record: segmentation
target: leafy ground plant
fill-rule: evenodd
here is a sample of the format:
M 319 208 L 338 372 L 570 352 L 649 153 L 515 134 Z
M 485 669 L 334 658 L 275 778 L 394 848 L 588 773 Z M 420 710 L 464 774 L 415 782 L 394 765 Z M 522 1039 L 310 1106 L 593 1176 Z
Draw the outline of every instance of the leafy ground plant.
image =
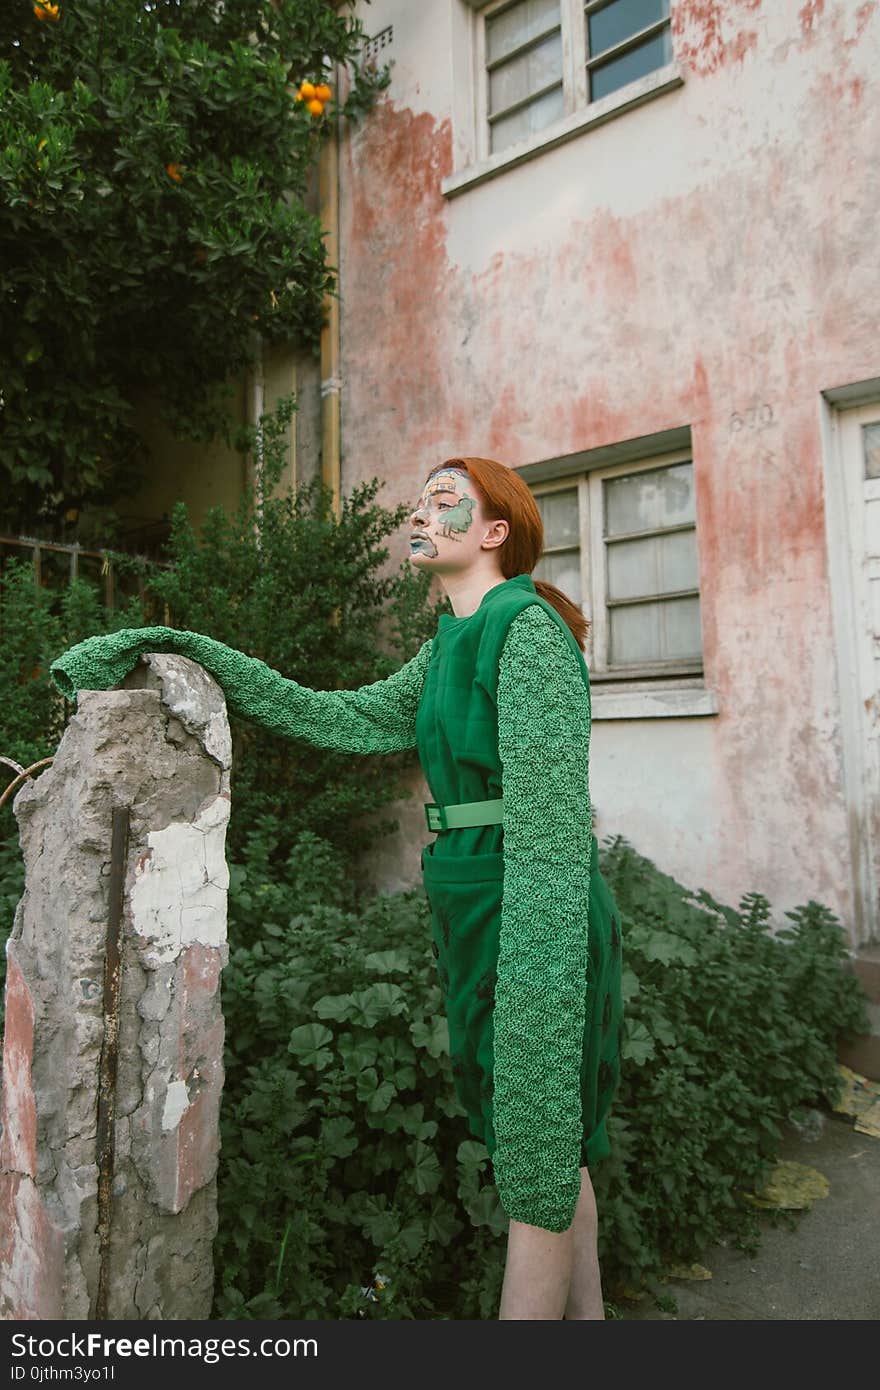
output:
M 463 1114 L 453 1095 L 447 1033 L 429 940 L 427 908 L 421 889 L 359 903 L 332 847 L 307 831 L 293 849 L 282 872 L 266 878 L 264 868 L 273 855 L 274 826 L 265 822 L 252 830 L 242 862 L 233 869 L 230 905 L 231 962 L 224 974 L 223 1000 L 227 1026 L 227 1076 L 222 1115 L 221 1222 L 216 1251 L 217 1314 L 222 1317 L 450 1316 L 463 1299 L 472 1316 L 486 1316 L 493 1289 L 482 1279 L 462 1295 L 470 1260 L 480 1251 L 480 1269 L 506 1224 L 487 1174 L 487 1151 L 468 1137 Z
M 255 827 L 232 877 L 230 926 L 231 954 L 223 985 L 228 1044 L 220 1187 L 216 1317 L 492 1318 L 497 1315 L 506 1227 L 483 1146 L 469 1138 L 454 1093 L 423 890 L 362 901 L 330 845 L 307 833 L 282 867 L 269 874 L 275 829 L 269 820 Z M 761 1183 L 776 1155 L 783 1119 L 796 1106 L 832 1100 L 837 1095 L 836 1038 L 865 1024 L 859 988 L 845 966 L 843 930 L 826 908 L 813 902 L 788 914 L 790 925 L 773 934 L 767 901 L 753 893 L 734 910 L 686 890 L 619 839 L 603 848 L 602 865 L 623 913 L 628 1011 L 622 1084 L 611 1124 L 612 1156 L 594 1175 L 601 1216 L 601 1248 L 606 1295 L 652 1285 L 669 1262 L 693 1262 L 714 1239 L 755 1242 L 759 1217 L 743 1195 Z
M 829 910 L 813 900 L 785 914 L 785 925 L 773 929 L 770 903 L 759 893 L 746 893 L 736 909 L 720 904 L 705 889 L 692 894 L 617 837 L 604 848 L 601 865 L 620 906 L 624 927 L 626 1016 L 625 1063 L 612 1128 L 613 1157 L 598 1175 L 604 1268 L 614 1286 L 640 1287 L 670 1263 L 695 1262 L 709 1245 L 725 1236 L 753 1248 L 761 1228 L 745 1194 L 763 1183 L 776 1157 L 785 1119 L 796 1107 L 834 1103 L 841 1086 L 836 1060 L 837 1040 L 867 1028 L 863 992 L 846 965 L 849 950 L 842 926 Z

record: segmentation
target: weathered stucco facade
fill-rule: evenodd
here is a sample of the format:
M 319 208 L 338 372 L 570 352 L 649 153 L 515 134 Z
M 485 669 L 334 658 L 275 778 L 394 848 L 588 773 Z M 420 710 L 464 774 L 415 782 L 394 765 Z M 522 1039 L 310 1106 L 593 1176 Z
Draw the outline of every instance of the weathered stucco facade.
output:
M 587 470 L 616 447 L 655 453 L 664 440 L 687 441 L 694 469 L 705 707 L 703 714 L 643 712 L 629 719 L 595 686 L 591 784 L 600 837 L 619 832 L 680 880 L 734 902 L 748 889 L 765 892 L 777 913 L 813 897 L 839 912 L 856 942 L 877 934 L 877 705 L 864 705 L 850 664 L 871 649 L 862 596 L 848 592 L 843 555 L 868 542 L 843 530 L 837 420 L 845 404 L 880 401 L 877 228 L 880 215 L 880 6 L 876 0 L 671 0 L 675 85 L 495 171 L 474 164 L 476 62 L 469 51 L 481 7 L 462 0 L 374 0 L 357 8 L 370 35 L 392 28 L 381 57 L 395 60 L 390 87 L 367 122 L 342 136 L 340 172 L 342 324 L 343 476 L 345 490 L 377 473 L 387 479 L 384 502 L 415 501 L 427 468 L 451 454 L 489 455 L 529 473 L 579 457 Z M 416 879 L 425 786 L 417 776 L 398 838 L 381 846 L 376 872 L 386 884 Z M 405 526 L 395 560 L 408 554 Z

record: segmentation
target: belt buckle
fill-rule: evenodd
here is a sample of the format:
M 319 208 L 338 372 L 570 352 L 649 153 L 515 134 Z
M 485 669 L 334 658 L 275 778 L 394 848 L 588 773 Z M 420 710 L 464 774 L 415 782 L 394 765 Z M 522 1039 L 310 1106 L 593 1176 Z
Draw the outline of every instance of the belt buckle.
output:
M 430 803 L 425 803 L 425 811 L 428 830 L 432 832 L 438 832 L 449 828 L 446 820 L 445 807 L 432 802 Z

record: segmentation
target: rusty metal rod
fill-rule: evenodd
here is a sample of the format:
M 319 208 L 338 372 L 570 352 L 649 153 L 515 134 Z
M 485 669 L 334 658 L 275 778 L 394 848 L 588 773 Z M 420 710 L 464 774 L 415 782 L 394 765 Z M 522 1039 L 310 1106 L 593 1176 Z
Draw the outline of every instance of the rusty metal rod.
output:
M 130 823 L 130 806 L 114 807 L 112 815 L 111 862 L 108 919 L 104 968 L 103 1014 L 104 1030 L 98 1077 L 97 1133 L 98 1194 L 99 1277 L 94 1312 L 94 1319 L 106 1319 L 109 1293 L 109 1265 L 112 1210 L 112 1186 L 114 1173 L 116 1088 L 119 1044 L 119 1018 L 124 890 Z
M 34 771 L 40 767 L 53 762 L 54 754 L 33 764 L 29 768 L 25 769 L 10 759 L 0 756 L 0 763 L 4 763 L 16 769 L 18 774 L 15 778 L 4 790 L 0 796 L 0 810 L 13 791 L 22 782 L 31 776 Z

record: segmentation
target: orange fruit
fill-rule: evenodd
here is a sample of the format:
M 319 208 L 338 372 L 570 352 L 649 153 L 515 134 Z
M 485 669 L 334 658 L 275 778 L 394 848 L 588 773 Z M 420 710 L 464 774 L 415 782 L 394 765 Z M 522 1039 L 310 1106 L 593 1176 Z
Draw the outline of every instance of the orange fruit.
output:
M 307 101 L 307 109 L 313 117 L 317 117 L 323 114 L 324 107 L 322 101 L 315 99 Z
M 307 81 L 305 81 L 300 84 L 299 90 L 301 97 L 308 100 L 314 98 L 315 94 L 315 88 L 313 84 Z
M 316 98 L 325 103 L 331 99 L 331 88 L 325 84 L 320 84 L 315 87 L 314 94 Z

